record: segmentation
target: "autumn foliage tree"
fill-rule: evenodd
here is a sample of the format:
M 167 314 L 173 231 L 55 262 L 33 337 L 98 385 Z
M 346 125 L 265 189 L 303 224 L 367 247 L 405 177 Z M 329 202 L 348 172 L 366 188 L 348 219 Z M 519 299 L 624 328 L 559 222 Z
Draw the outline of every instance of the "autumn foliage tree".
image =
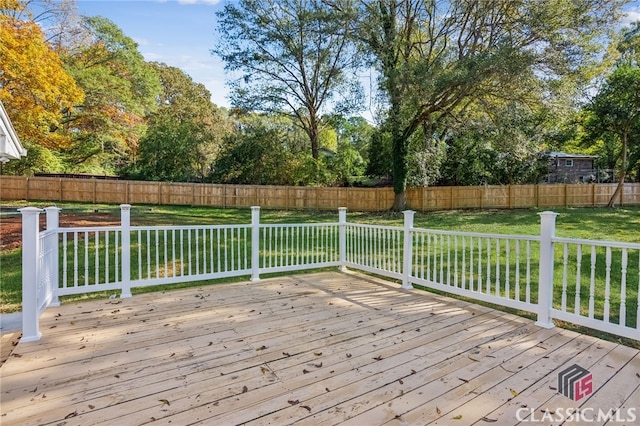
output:
M 0 97 L 21 139 L 51 149 L 67 148 L 71 143 L 71 139 L 66 135 L 57 131 L 65 119 L 84 98 L 83 90 L 77 85 L 73 77 L 66 72 L 58 53 L 54 51 L 46 41 L 40 26 L 31 20 L 19 18 L 16 12 L 25 5 L 18 1 L 2 1 L 0 12 Z

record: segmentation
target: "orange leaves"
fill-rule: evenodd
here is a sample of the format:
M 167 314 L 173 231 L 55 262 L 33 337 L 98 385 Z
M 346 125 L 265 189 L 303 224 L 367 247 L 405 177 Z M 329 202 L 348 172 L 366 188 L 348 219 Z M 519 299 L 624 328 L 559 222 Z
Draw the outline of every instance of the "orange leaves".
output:
M 2 70 L 0 74 L 0 99 L 4 104 L 20 139 L 28 139 L 50 148 L 65 146 L 69 139 L 53 132 L 60 126 L 64 111 L 83 101 L 84 94 L 75 81 L 64 69 L 60 57 L 54 52 L 46 41 L 40 28 L 36 23 L 29 21 L 22 21 L 3 14 L 0 18 L 0 54 Z

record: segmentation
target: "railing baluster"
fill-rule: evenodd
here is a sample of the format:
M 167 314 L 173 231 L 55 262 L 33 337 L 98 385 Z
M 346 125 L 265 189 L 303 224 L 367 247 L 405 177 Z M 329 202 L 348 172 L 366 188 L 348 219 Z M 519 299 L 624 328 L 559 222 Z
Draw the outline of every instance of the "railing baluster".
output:
M 500 254 L 500 239 L 496 239 L 496 248 L 495 253 L 496 257 L 495 262 L 495 296 L 500 297 L 500 258 L 501 258 Z
M 610 280 L 611 272 L 611 262 L 612 258 L 611 247 L 607 246 L 606 248 L 605 263 L 606 263 L 605 270 L 605 286 L 604 305 L 603 318 L 605 322 L 609 323 L 610 313 L 610 294 L 611 278 Z
M 565 243 L 563 246 L 563 273 L 562 288 L 561 305 L 561 309 L 564 313 L 566 311 L 567 295 L 567 284 L 568 252 L 568 244 Z
M 516 245 L 515 252 L 516 256 L 515 267 L 516 268 L 515 273 L 515 280 L 514 284 L 515 288 L 515 300 L 521 301 L 520 296 L 520 240 L 516 240 Z
M 99 284 L 100 283 L 99 276 L 99 264 L 100 266 L 99 257 L 99 231 L 96 231 L 94 236 L 95 246 L 95 272 L 94 270 L 95 278 L 95 284 Z
M 626 294 L 627 278 L 628 256 L 628 252 L 627 248 L 622 248 L 621 269 L 621 280 L 620 299 L 620 303 L 619 324 L 625 326 L 626 324 Z
M 167 230 L 165 229 L 163 230 L 163 234 L 164 242 L 163 240 L 164 252 L 163 256 L 164 260 L 164 278 L 167 278 L 168 274 L 168 260 L 167 239 Z
M 159 245 L 159 232 L 157 228 L 155 231 L 154 241 L 155 249 L 155 273 L 154 277 L 159 279 L 160 275 L 160 271 L 159 250 L 160 252 Z
M 589 310 L 588 316 L 591 320 L 594 318 L 595 302 L 595 286 L 596 264 L 596 249 L 595 245 L 591 245 L 591 270 L 590 283 Z
M 85 280 L 84 285 L 87 286 L 89 285 L 89 235 L 88 231 L 85 231 L 84 234 L 84 276 Z
M 526 241 L 526 257 L 527 261 L 526 268 L 526 275 L 525 298 L 525 303 L 529 304 L 531 299 L 531 260 L 530 262 L 531 256 L 531 246 L 530 241 Z M 540 291 L 540 289 L 537 290 Z
M 491 241 L 488 237 L 486 240 L 486 254 L 487 258 L 486 262 L 486 287 L 485 292 L 486 294 L 490 294 L 491 279 Z
M 146 238 L 147 242 L 146 246 L 147 262 L 147 279 L 151 279 L 151 247 L 150 236 L 151 230 L 148 229 L 146 233 Z
M 78 285 L 78 233 L 74 232 L 74 281 L 73 287 L 77 287 Z
M 575 295 L 574 310 L 574 314 L 579 315 L 581 311 L 581 274 L 582 252 L 582 245 L 578 243 L 577 247 L 576 258 L 576 280 Z

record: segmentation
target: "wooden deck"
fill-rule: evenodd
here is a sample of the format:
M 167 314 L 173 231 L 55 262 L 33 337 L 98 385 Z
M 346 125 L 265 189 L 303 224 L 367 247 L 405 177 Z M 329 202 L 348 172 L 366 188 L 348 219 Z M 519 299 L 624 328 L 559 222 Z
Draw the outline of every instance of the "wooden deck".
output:
M 537 419 L 552 425 L 564 409 L 577 407 L 608 411 L 620 407 L 625 416 L 609 424 L 640 424 L 640 353 L 635 349 L 560 329 L 540 329 L 529 320 L 476 305 L 417 291 L 403 290 L 396 284 L 354 273 L 325 272 L 213 286 L 64 305 L 46 310 L 40 325 L 44 337 L 38 342 L 19 344 L 1 369 L 1 425 L 63 424 L 70 425 L 110 424 L 135 425 L 148 423 L 180 425 L 289 424 L 350 425 L 413 424 L 484 424 L 513 425 L 525 416 L 528 424 Z M 557 392 L 557 374 L 574 363 L 592 372 L 594 394 L 576 403 Z

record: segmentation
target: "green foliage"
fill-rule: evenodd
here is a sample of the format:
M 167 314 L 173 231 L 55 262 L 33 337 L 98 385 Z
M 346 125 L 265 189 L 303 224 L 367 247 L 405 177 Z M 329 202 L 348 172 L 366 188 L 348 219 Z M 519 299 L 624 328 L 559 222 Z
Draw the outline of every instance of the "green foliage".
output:
M 87 164 L 91 169 L 100 168 L 106 173 L 115 173 L 135 155 L 139 139 L 143 136 L 146 130 L 145 116 L 156 109 L 156 96 L 160 93 L 161 87 L 157 73 L 144 59 L 138 50 L 137 44 L 109 20 L 99 17 L 85 17 L 80 21 L 85 40 L 67 48 L 67 53 L 64 58 L 67 69 L 86 93 L 85 102 L 73 113 L 68 116 L 64 128 L 74 141 L 72 146 L 62 152 L 71 170 L 76 170 L 83 164 Z
M 296 133 L 290 133 L 291 128 L 274 123 L 256 116 L 248 116 L 242 122 L 242 130 L 233 133 L 226 137 L 223 146 L 214 166 L 213 181 L 222 183 L 292 185 L 302 183 L 295 180 L 302 178 L 299 172 L 300 164 L 295 151 L 290 148 L 299 145 L 295 139 Z
M 380 75 L 380 90 L 386 98 L 386 125 L 391 138 L 395 197 L 394 210 L 404 209 L 404 192 L 408 178 L 409 139 L 421 126 L 429 135 L 445 134 L 447 120 L 460 117 L 469 104 L 495 99 L 540 102 L 567 98 L 564 92 L 593 77 L 593 71 L 602 66 L 601 47 L 606 40 L 606 31 L 614 25 L 621 2 L 600 0 L 520 2 L 504 0 L 485 2 L 452 1 L 448 2 L 423 2 L 379 0 L 364 1 L 354 37 L 366 46 Z
M 231 123 L 227 116 L 210 102 L 210 92 L 202 84 L 194 83 L 190 77 L 177 68 L 155 63 L 151 64 L 161 79 L 162 90 L 157 100 L 157 111 L 147 118 L 148 128 L 146 134 L 140 141 L 136 161 L 125 171 L 128 175 L 138 179 L 172 181 L 204 181 L 210 173 L 224 136 L 231 131 Z
M 28 141 L 23 141 L 23 145 L 28 151 L 28 155 L 18 160 L 7 163 L 2 166 L 2 174 L 6 174 L 28 176 L 34 173 L 58 173 L 63 171 L 64 165 L 58 156 L 51 150 L 38 144 L 34 144 Z

